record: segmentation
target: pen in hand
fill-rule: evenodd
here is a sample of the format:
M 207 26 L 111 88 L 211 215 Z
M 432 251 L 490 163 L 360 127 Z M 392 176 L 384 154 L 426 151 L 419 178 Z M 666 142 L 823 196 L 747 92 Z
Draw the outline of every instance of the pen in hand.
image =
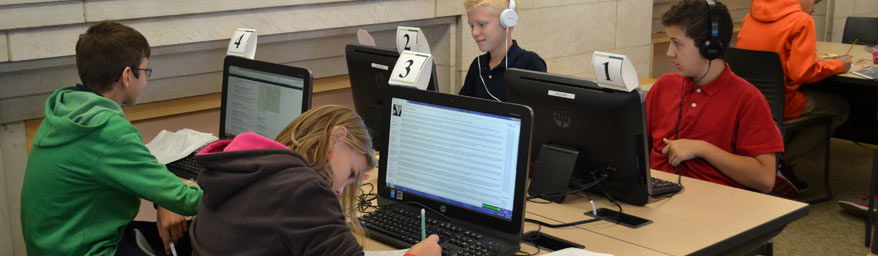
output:
M 421 230 L 421 240 L 427 239 L 426 238 L 426 226 L 425 215 L 425 211 L 422 207 L 420 211 Z

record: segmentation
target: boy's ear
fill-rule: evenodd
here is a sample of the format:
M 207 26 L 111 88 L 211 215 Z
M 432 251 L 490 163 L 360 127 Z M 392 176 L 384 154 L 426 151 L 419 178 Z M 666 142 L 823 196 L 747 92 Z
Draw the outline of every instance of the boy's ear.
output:
M 119 78 L 119 82 L 122 86 L 126 87 L 130 84 L 130 80 L 131 68 L 129 67 L 125 67 L 121 73 Z

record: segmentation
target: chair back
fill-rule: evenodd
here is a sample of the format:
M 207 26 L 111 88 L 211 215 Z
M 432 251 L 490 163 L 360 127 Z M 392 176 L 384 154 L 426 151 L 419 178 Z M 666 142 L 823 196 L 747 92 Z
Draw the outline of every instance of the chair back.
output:
M 779 56 L 777 53 L 769 51 L 761 51 L 733 48 L 729 48 L 726 54 L 725 59 L 734 73 L 754 85 L 766 98 L 770 108 L 772 116 L 778 125 L 782 123 L 784 110 L 785 98 L 785 79 Z
M 868 45 L 874 45 L 878 44 L 878 18 L 874 17 L 847 17 L 846 20 L 842 38 L 842 43 L 851 44 L 856 39 L 857 44 Z

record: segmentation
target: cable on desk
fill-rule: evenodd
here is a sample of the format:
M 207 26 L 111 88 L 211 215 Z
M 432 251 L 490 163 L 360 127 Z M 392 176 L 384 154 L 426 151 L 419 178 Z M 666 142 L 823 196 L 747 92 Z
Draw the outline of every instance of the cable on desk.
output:
M 518 256 L 531 256 L 539 254 L 541 251 L 541 247 L 537 246 L 533 241 L 540 238 L 540 233 L 542 226 L 543 225 L 537 224 L 537 229 L 532 236 L 522 236 L 521 239 L 523 241 L 528 242 L 536 248 L 537 248 L 537 251 L 533 253 L 526 252 L 520 249 L 519 250 L 515 255 Z
M 574 194 L 579 193 L 592 187 L 606 180 L 609 175 L 609 172 L 602 172 L 600 179 L 596 178 L 589 183 L 578 186 L 572 189 L 565 192 L 542 193 L 542 194 L 529 195 L 526 199 L 530 202 L 542 204 L 546 204 L 553 203 L 550 201 L 535 201 L 532 200 L 541 197 L 546 197 L 566 195 Z M 593 178 L 594 175 L 592 171 Z
M 595 218 L 587 219 L 573 222 L 557 224 L 549 224 L 545 222 L 538 220 L 527 218 L 523 219 L 527 222 L 533 223 L 541 226 L 545 226 L 551 228 L 560 228 L 573 226 L 590 223 L 602 220 L 596 216 Z
M 358 211 L 361 213 L 366 213 L 367 210 L 371 208 L 377 208 L 373 203 L 378 197 L 376 193 L 374 193 L 374 185 L 371 183 L 364 183 L 360 188 L 361 194 L 357 196 L 356 209 Z M 368 187 L 368 193 L 363 189 L 364 187 Z
M 620 221 L 619 218 L 623 212 L 623 210 L 620 204 L 605 190 L 603 186 L 600 183 L 596 185 L 598 186 L 598 187 L 609 201 L 615 204 L 619 209 L 619 210 L 614 218 L 617 225 Z M 594 177 L 594 173 L 592 173 L 593 178 Z

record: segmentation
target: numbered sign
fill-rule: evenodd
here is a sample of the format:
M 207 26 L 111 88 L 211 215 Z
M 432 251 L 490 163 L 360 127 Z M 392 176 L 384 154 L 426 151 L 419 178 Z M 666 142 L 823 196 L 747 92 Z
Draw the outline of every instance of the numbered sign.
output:
M 595 51 L 592 58 L 595 80 L 599 86 L 624 91 L 629 92 L 639 87 L 636 71 L 631 61 L 624 55 Z
M 375 47 L 376 45 L 374 39 L 368 31 L 361 29 L 359 29 L 357 33 L 358 43 L 362 45 L 370 46 Z
M 255 29 L 240 28 L 235 31 L 232 37 L 228 46 L 227 55 L 239 56 L 245 58 L 254 59 L 255 55 L 256 48 L 257 42 L 257 35 Z
M 403 51 L 393 69 L 388 83 L 392 85 L 396 85 L 416 87 L 423 90 L 427 88 L 430 79 L 433 63 L 432 56 L 428 54 L 411 51 Z
M 396 43 L 397 41 L 397 50 L 401 53 L 405 51 L 411 51 L 428 54 L 431 54 L 430 50 L 429 45 L 423 33 L 420 28 L 414 27 L 405 27 L 401 26 L 397 28 Z

